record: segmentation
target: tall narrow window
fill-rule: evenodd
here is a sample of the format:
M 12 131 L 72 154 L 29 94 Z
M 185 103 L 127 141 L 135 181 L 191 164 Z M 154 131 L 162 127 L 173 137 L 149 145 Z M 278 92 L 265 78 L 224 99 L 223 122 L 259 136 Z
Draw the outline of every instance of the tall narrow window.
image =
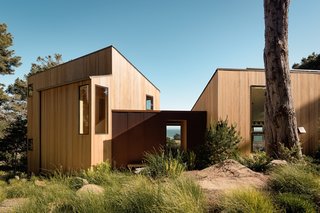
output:
M 30 97 L 34 96 L 33 95 L 33 84 L 28 84 L 27 92 L 27 96 Z
M 152 96 L 148 96 L 147 94 L 146 99 L 146 110 L 153 110 L 154 109 L 153 104 L 153 97 Z
M 82 134 L 89 134 L 89 85 L 84 85 L 79 87 L 79 133 Z
M 108 133 L 108 88 L 99 86 L 96 86 L 95 101 L 95 133 L 98 134 L 104 134 Z
M 251 89 L 251 127 L 252 147 L 252 151 L 260 151 L 265 150 L 264 131 L 264 114 L 265 94 L 265 87 L 259 86 L 252 86 Z

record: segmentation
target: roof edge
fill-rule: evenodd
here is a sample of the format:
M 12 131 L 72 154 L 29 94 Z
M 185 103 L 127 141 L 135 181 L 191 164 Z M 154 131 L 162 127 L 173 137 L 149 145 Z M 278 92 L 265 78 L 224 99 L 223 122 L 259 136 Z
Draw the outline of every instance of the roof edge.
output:
M 122 54 L 118 49 L 113 46 L 110 46 L 119 53 L 125 60 L 139 72 L 146 80 L 150 83 L 160 92 L 160 89 L 145 76 L 135 65 Z

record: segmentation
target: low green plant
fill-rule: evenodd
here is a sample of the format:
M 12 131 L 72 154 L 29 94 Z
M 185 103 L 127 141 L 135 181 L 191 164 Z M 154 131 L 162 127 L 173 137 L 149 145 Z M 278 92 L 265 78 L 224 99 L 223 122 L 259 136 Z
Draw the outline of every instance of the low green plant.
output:
M 142 212 L 148 212 L 152 213 L 157 211 L 159 204 L 161 200 L 161 192 L 158 188 L 158 184 L 152 182 L 146 177 L 139 175 L 133 178 L 127 183 L 123 186 L 122 190 L 120 190 L 118 194 L 113 197 L 111 201 L 112 211 L 110 212 L 125 212 L 129 213 Z
M 265 172 L 268 168 L 270 161 L 271 163 L 271 158 L 267 156 L 266 152 L 260 151 L 259 152 L 253 153 L 247 156 L 245 156 L 239 157 L 238 161 L 245 166 L 249 168 L 254 171 L 259 172 Z
M 110 178 L 109 175 L 111 172 L 111 166 L 109 162 L 107 161 L 102 163 L 92 167 L 92 168 L 85 170 L 81 172 L 80 176 L 88 180 L 90 184 L 91 183 L 92 183 L 100 185 L 104 185 L 109 183 L 110 182 Z
M 191 212 L 189 213 L 205 212 L 206 208 L 206 204 L 204 195 L 200 187 L 192 181 L 183 177 L 179 177 L 181 178 L 174 179 L 168 182 L 164 183 L 161 187 L 163 190 L 161 202 L 161 205 L 158 206 L 158 211 L 161 212 L 173 213 L 178 212 Z
M 9 183 L 6 188 L 6 193 L 8 198 L 13 198 L 28 197 L 30 194 L 38 196 L 37 195 L 41 196 L 40 195 L 40 193 L 41 189 L 32 182 L 30 181 L 20 181 L 22 180 L 11 179 L 9 182 Z
M 296 213 L 315 213 L 317 212 L 317 208 L 314 203 L 304 197 L 300 195 L 289 193 L 281 193 L 277 195 L 276 195 L 274 200 L 279 207 L 284 212 L 291 213 L 289 212 Z
M 0 186 L 0 202 L 2 202 L 6 197 L 6 193 L 4 187 Z
M 270 190 L 275 193 L 291 193 L 301 195 L 313 200 L 316 202 L 320 202 L 320 186 L 319 182 L 318 177 L 311 172 L 305 165 L 293 164 L 287 164 L 289 165 L 284 165 L 280 167 L 277 167 L 272 171 L 269 179 L 267 185 Z
M 167 154 L 162 150 L 158 151 L 160 152 L 150 153 L 146 153 L 145 156 L 144 161 L 147 167 L 143 170 L 143 174 L 146 174 L 154 178 L 168 177 L 173 178 L 180 176 L 180 175 L 184 170 L 185 172 L 185 166 L 182 161 L 183 160 L 179 157 L 175 157 L 174 158 L 172 154 Z
M 195 152 L 191 151 L 187 152 L 185 152 L 184 157 L 184 161 L 186 165 L 187 170 L 194 170 L 196 167 L 196 156 Z
M 30 191 L 27 197 L 31 200 L 28 204 L 19 209 L 19 212 L 69 212 L 73 210 L 72 201 L 77 198 L 74 191 L 64 184 L 63 183 L 51 182 L 47 181 L 45 186 L 37 186 Z
M 284 145 L 283 143 L 279 143 L 279 154 L 278 158 L 284 160 L 286 160 L 288 162 L 295 163 L 303 161 L 303 157 L 302 159 L 299 153 L 301 149 L 295 144 L 293 147 L 289 148 L 285 146 Z
M 241 138 L 239 133 L 236 129 L 236 125 L 229 125 L 227 119 L 223 120 L 220 120 L 216 123 L 212 124 L 206 133 L 205 140 L 204 144 L 199 148 L 197 155 L 197 167 L 202 168 L 224 161 L 224 160 L 237 157 L 239 152 L 238 147 L 239 142 L 240 144 Z
M 257 212 L 272 213 L 276 211 L 271 199 L 268 195 L 263 192 L 260 191 L 252 188 L 242 188 L 244 189 L 239 189 L 227 192 L 222 198 L 220 204 L 223 212 L 235 212 L 255 213 Z

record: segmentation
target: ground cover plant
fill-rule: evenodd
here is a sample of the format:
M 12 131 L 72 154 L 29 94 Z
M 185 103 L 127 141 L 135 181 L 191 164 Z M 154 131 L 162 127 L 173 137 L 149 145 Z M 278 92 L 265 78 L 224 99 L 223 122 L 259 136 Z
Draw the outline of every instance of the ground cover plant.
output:
M 118 212 L 191 212 L 195 213 L 200 212 L 205 212 L 206 207 L 204 194 L 198 185 L 186 178 L 178 175 L 152 178 L 149 175 L 135 174 L 127 172 L 111 171 L 109 163 L 104 163 L 89 170 L 85 170 L 77 173 L 67 174 L 58 171 L 44 177 L 33 177 L 26 179 L 13 178 L 6 182 L 2 181 L 0 185 L 0 202 L 5 199 L 14 198 L 28 198 L 27 202 L 17 208 L 15 212 Z M 90 192 L 86 194 L 80 194 L 79 189 L 85 184 L 95 184 L 103 189 L 103 193 Z M 88 182 L 84 184 L 84 180 Z

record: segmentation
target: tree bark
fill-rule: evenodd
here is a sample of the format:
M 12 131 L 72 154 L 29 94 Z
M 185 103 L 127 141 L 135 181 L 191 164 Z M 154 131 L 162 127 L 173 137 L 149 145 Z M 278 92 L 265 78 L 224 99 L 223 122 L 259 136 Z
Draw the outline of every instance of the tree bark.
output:
M 265 41 L 264 58 L 266 82 L 265 122 L 265 136 L 267 152 L 271 157 L 279 158 L 280 154 L 279 150 L 281 142 L 286 148 L 291 148 L 295 146 L 299 149 L 298 154 L 300 158 L 302 155 L 297 129 L 297 124 L 295 114 L 295 110 L 293 106 L 293 100 L 291 92 L 291 88 L 290 71 L 288 57 L 288 12 L 290 0 L 264 0 L 265 28 Z

